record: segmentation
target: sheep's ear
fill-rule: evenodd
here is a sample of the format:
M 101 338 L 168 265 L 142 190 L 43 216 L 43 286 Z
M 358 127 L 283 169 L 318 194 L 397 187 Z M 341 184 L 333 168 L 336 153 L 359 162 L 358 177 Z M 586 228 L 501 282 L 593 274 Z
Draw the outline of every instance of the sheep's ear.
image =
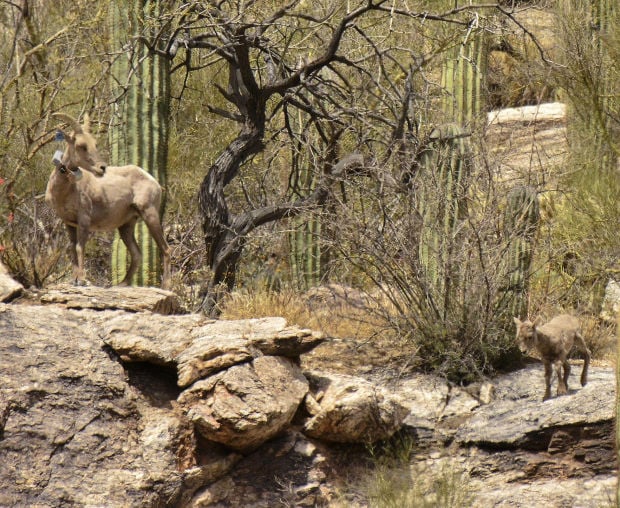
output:
M 536 326 L 540 326 L 543 322 L 542 318 L 539 316 L 538 315 L 534 321 L 533 320 L 534 329 Z
M 517 317 L 513 317 L 514 323 L 518 326 L 522 325 L 521 324 L 521 322 Z

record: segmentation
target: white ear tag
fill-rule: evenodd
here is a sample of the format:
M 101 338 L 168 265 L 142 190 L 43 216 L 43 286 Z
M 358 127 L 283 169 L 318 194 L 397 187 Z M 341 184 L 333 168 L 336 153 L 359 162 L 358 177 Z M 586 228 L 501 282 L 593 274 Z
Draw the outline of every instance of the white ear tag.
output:
M 63 153 L 64 152 L 60 150 L 56 150 L 54 154 L 52 160 L 53 164 L 57 166 L 58 166 L 61 164 Z

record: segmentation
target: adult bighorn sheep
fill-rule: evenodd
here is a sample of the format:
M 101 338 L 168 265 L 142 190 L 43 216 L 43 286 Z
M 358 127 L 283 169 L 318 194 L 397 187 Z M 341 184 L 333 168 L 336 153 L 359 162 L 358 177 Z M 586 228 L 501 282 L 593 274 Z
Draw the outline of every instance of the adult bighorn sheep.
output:
M 57 113 L 56 117 L 68 123 L 74 131 L 68 134 L 61 130 L 66 142 L 66 149 L 51 174 L 46 189 L 46 201 L 66 225 L 71 244 L 70 255 L 73 266 L 74 284 L 79 285 L 86 284 L 84 269 L 84 248 L 91 231 L 110 231 L 117 229 L 130 254 L 131 260 L 128 270 L 120 285 L 130 285 L 132 277 L 141 262 L 142 254 L 134 236 L 135 225 L 140 217 L 144 220 L 161 253 L 163 268 L 162 287 L 168 287 L 170 275 L 170 250 L 165 238 L 159 216 L 162 191 L 161 186 L 151 175 L 136 165 L 106 166 L 99 155 L 95 139 L 90 132 L 88 116 L 83 125 L 67 114 Z
M 584 363 L 581 375 L 581 385 L 585 386 L 587 382 L 588 368 L 591 358 L 591 354 L 581 333 L 579 320 L 573 316 L 567 314 L 563 314 L 555 317 L 547 323 L 541 326 L 537 323 L 529 320 L 521 321 L 516 317 L 513 318 L 517 328 L 516 333 L 516 340 L 522 353 L 526 353 L 530 350 L 535 349 L 540 353 L 544 367 L 546 388 L 543 400 L 551 398 L 551 380 L 554 366 L 557 372 L 558 380 L 557 395 L 564 395 L 568 393 L 568 380 L 570 373 L 570 367 L 567 358 L 575 343 L 584 352 Z

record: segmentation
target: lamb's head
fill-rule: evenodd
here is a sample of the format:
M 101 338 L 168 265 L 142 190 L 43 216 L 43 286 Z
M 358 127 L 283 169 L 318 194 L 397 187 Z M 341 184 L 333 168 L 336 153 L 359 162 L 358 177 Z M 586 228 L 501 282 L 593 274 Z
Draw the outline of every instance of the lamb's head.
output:
M 520 350 L 524 354 L 535 348 L 537 339 L 536 323 L 529 320 L 521 321 L 516 317 L 513 318 L 517 328 L 516 333 L 516 340 Z
M 71 116 L 61 113 L 56 113 L 54 116 L 63 120 L 71 126 L 73 131 L 69 133 L 61 131 L 66 142 L 66 147 L 59 168 L 60 172 L 69 170 L 75 174 L 79 168 L 87 170 L 99 176 L 103 175 L 106 168 L 106 164 L 101 158 L 97 149 L 96 141 L 90 132 L 90 123 L 87 115 L 82 126 Z

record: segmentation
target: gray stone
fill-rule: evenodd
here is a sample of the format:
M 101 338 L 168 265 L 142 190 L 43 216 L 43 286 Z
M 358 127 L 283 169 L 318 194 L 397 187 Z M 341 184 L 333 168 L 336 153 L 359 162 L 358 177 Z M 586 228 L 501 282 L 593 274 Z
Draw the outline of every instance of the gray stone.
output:
M 407 409 L 386 389 L 361 378 L 352 376 L 331 374 L 323 372 L 312 371 L 305 373 L 311 384 L 314 397 L 321 410 L 306 421 L 303 432 L 309 436 L 322 440 L 345 443 L 368 443 L 388 438 L 399 429 L 407 413 Z
M 496 383 L 497 399 L 489 404 L 478 409 L 473 416 L 460 426 L 456 434 L 456 439 L 458 443 L 507 448 L 512 447 L 547 447 L 553 429 L 565 427 L 607 424 L 613 420 L 615 403 L 615 374 L 612 368 L 591 369 L 588 385 L 577 388 L 578 384 L 575 373 L 569 380 L 570 395 L 553 398 L 543 402 L 540 397 L 540 389 L 544 384 L 542 365 L 537 364 L 497 379 Z
M 196 428 L 205 438 L 225 445 L 235 450 L 249 452 L 284 431 L 288 426 L 308 390 L 308 382 L 303 376 L 298 366 L 290 360 L 283 357 L 262 356 L 255 359 L 250 363 L 234 366 L 221 373 L 195 383 L 180 395 L 179 401 Z

